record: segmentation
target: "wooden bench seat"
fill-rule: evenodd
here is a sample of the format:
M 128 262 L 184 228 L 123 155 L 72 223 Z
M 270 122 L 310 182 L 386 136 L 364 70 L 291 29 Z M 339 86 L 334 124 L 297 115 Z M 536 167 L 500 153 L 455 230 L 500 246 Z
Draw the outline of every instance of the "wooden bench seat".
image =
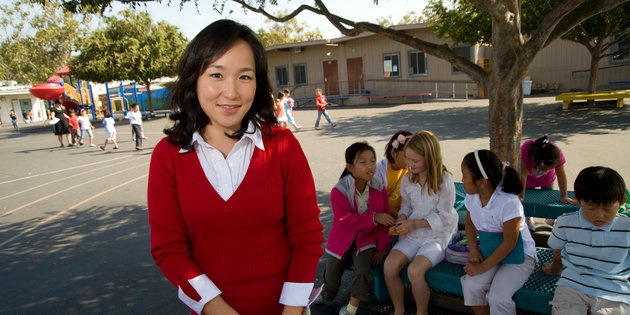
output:
M 575 92 L 563 93 L 556 96 L 556 100 L 560 100 L 563 101 L 562 109 L 564 110 L 568 109 L 571 103 L 576 100 L 617 100 L 616 108 L 622 108 L 624 104 L 624 98 L 630 98 L 630 90 L 613 90 L 611 91 L 600 91 L 592 94 L 584 92 Z
M 428 97 L 432 96 L 432 93 L 412 93 L 408 94 L 400 94 L 378 95 L 374 95 L 368 94 L 360 96 L 368 99 L 368 105 L 372 99 L 377 99 L 398 98 L 420 97 L 420 102 L 423 103 L 423 97 Z

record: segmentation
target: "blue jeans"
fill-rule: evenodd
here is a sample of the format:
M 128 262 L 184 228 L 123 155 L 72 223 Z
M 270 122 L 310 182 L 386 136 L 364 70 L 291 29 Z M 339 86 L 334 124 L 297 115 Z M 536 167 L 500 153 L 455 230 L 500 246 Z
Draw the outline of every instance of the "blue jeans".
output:
M 318 109 L 318 114 L 317 119 L 315 123 L 315 128 L 318 128 L 321 118 L 322 114 L 323 115 L 331 126 L 334 125 L 334 124 L 330 118 L 325 110 L 323 111 L 319 111 Z

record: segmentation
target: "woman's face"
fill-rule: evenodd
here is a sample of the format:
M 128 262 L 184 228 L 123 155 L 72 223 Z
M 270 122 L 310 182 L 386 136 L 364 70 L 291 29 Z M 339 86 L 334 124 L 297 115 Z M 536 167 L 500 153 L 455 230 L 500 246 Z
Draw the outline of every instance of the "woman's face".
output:
M 197 91 L 198 99 L 203 111 L 209 118 L 211 123 L 205 129 L 213 129 L 230 134 L 240 129 L 242 119 L 251 108 L 255 94 L 256 89 L 255 62 L 252 50 L 244 40 L 238 40 L 227 52 L 212 62 L 197 79 Z

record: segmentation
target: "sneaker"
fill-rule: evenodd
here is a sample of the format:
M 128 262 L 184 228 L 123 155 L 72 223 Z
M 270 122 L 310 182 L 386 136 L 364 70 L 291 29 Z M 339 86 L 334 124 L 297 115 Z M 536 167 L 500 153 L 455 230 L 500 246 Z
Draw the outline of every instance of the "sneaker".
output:
M 528 227 L 531 232 L 535 231 L 535 225 L 534 218 L 532 217 L 528 217 L 526 218 Z
M 143 150 L 143 148 L 141 147 L 137 147 L 134 149 L 141 151 L 139 150 Z
M 313 128 L 316 130 L 320 130 L 322 128 L 318 127 Z
M 116 146 L 112 149 L 120 149 L 118 148 L 120 147 Z
M 347 307 L 345 304 L 344 307 L 343 305 L 339 311 L 339 315 L 351 315 L 349 311 L 348 312 Z
M 80 147 L 81 146 L 85 144 L 83 142 L 79 142 Z
M 74 146 L 76 145 L 72 143 L 67 145 L 70 146 L 68 147 Z
M 60 147 L 63 148 L 64 146 L 64 144 L 61 144 Z
M 105 149 L 105 147 L 101 145 L 102 146 L 99 146 L 100 149 L 104 151 Z
M 95 145 L 93 144 L 89 144 L 90 147 L 95 147 Z
M 142 136 L 141 138 L 146 140 L 147 139 L 149 138 L 145 136 Z
M 338 124 L 334 123 L 331 125 L 331 128 L 335 128 L 337 125 Z

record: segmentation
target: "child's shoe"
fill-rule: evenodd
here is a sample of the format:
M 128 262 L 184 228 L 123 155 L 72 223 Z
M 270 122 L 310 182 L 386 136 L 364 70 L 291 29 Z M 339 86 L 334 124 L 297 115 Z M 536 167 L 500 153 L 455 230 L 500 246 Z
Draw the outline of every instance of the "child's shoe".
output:
M 118 149 L 120 147 L 116 146 L 115 145 L 114 149 Z
M 89 144 L 90 147 L 95 147 L 95 145 L 93 144 Z
M 104 151 L 105 149 L 105 147 L 101 145 L 102 146 L 99 146 L 100 149 Z

